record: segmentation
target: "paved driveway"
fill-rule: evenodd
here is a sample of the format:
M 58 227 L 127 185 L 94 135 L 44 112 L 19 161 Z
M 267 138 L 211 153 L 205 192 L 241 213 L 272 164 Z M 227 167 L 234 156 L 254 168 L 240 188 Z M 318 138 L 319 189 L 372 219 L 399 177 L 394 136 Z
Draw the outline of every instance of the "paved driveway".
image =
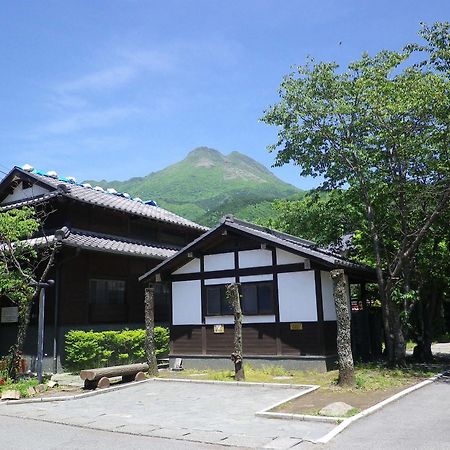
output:
M 304 440 L 317 439 L 333 428 L 332 424 L 261 418 L 255 417 L 254 413 L 298 393 L 300 389 L 263 386 L 240 386 L 229 384 L 188 383 L 172 381 L 159 381 L 155 380 L 124 389 L 72 401 L 32 403 L 0 406 L 0 415 L 29 418 L 104 430 L 158 437 L 181 439 L 190 441 L 247 447 L 289 448 Z

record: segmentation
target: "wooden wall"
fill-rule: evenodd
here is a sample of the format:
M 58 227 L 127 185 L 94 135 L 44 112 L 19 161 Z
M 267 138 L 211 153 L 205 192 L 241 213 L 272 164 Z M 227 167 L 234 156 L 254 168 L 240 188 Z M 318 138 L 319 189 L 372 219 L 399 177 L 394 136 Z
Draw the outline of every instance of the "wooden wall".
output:
M 326 322 L 322 324 L 315 322 L 304 322 L 302 330 L 290 330 L 290 323 L 243 324 L 243 346 L 245 355 L 271 356 L 280 355 L 293 356 L 316 355 L 336 355 L 336 322 Z M 234 325 L 225 325 L 225 333 L 215 335 L 213 326 L 171 326 L 171 354 L 176 355 L 203 355 L 229 356 L 233 350 L 234 340 Z

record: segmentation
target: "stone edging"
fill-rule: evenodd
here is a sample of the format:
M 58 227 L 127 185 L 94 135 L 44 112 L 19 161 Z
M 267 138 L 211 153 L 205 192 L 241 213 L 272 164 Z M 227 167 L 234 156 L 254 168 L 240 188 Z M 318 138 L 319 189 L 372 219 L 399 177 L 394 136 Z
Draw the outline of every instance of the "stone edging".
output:
M 89 392 L 79 394 L 50 397 L 24 398 L 26 399 L 12 400 L 0 401 L 0 406 L 4 405 L 8 405 L 30 403 L 50 402 L 63 401 L 69 401 L 92 396 L 104 394 L 109 392 L 128 388 L 144 383 L 154 380 L 152 378 L 146 380 L 136 381 L 121 385 L 112 386 L 108 388 L 94 390 Z
M 337 435 L 354 422 L 364 417 L 372 414 L 378 410 L 391 403 L 415 391 L 432 383 L 439 378 L 443 374 L 439 374 L 434 376 L 415 385 L 411 386 L 376 404 L 372 406 L 349 418 L 344 419 L 341 423 L 328 433 L 317 440 L 313 443 L 322 443 L 324 444 L 328 442 Z
M 206 384 L 219 384 L 223 385 L 251 387 L 256 386 L 264 387 L 291 388 L 300 388 L 306 391 L 295 395 L 294 397 L 307 393 L 318 388 L 320 386 L 310 385 L 291 384 L 281 383 L 263 383 L 253 382 L 208 380 L 160 378 L 153 377 L 145 380 L 133 382 L 121 385 L 117 385 L 102 389 L 98 389 L 84 393 L 72 395 L 49 397 L 26 398 L 24 399 L 0 401 L 0 405 L 8 405 L 29 403 L 52 402 L 69 401 L 102 394 L 135 386 L 152 381 L 175 382 Z M 292 398 L 282 401 L 277 404 L 278 405 L 290 400 Z M 272 405 L 269 410 L 277 405 Z
M 443 374 L 438 374 L 415 385 L 411 386 L 372 406 L 349 418 L 341 417 L 320 416 L 273 412 L 269 411 L 286 402 L 290 401 L 314 391 L 320 387 L 309 389 L 304 392 L 295 395 L 286 400 L 282 401 L 254 414 L 257 416 L 274 419 L 296 420 L 318 422 L 334 423 L 338 425 L 325 435 L 318 439 L 310 442 L 317 443 L 326 443 L 354 422 L 377 411 L 386 405 L 400 398 L 433 382 Z
M 252 387 L 256 386 L 265 387 L 275 387 L 288 389 L 291 388 L 300 388 L 308 392 L 311 392 L 311 388 L 317 389 L 320 386 L 314 385 L 291 384 L 285 383 L 256 382 L 234 381 L 206 380 L 193 379 L 177 378 L 152 378 L 153 381 L 172 382 L 197 383 L 200 384 L 217 384 L 235 386 L 241 386 Z M 284 400 L 270 407 L 272 408 L 289 400 Z M 297 396 L 300 394 L 295 394 Z

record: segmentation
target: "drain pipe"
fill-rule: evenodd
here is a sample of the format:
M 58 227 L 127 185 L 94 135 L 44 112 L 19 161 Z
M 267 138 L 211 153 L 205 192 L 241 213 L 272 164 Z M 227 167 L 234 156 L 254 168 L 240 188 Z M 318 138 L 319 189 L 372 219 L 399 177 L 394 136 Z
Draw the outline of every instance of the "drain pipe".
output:
M 81 252 L 81 248 L 76 248 L 75 254 L 59 262 L 56 268 L 55 279 L 55 292 L 54 315 L 54 324 L 53 347 L 53 373 L 56 374 L 58 369 L 58 345 L 59 331 L 58 327 L 59 319 L 60 288 L 61 271 L 61 267 L 66 263 L 74 259 L 79 256 Z

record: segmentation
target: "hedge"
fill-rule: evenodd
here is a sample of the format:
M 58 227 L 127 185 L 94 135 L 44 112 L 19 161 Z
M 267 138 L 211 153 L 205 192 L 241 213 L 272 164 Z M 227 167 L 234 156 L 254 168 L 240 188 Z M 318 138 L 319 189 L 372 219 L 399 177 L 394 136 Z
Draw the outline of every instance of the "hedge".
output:
M 70 371 L 77 371 L 90 368 L 103 367 L 140 362 L 144 362 L 146 358 L 145 353 L 145 329 L 140 329 L 132 330 L 126 329 L 119 331 L 105 331 L 101 332 L 74 330 L 67 332 L 65 336 L 65 360 L 64 367 Z M 162 327 L 155 327 L 154 331 L 156 352 L 156 357 L 168 354 L 169 350 L 169 329 Z

